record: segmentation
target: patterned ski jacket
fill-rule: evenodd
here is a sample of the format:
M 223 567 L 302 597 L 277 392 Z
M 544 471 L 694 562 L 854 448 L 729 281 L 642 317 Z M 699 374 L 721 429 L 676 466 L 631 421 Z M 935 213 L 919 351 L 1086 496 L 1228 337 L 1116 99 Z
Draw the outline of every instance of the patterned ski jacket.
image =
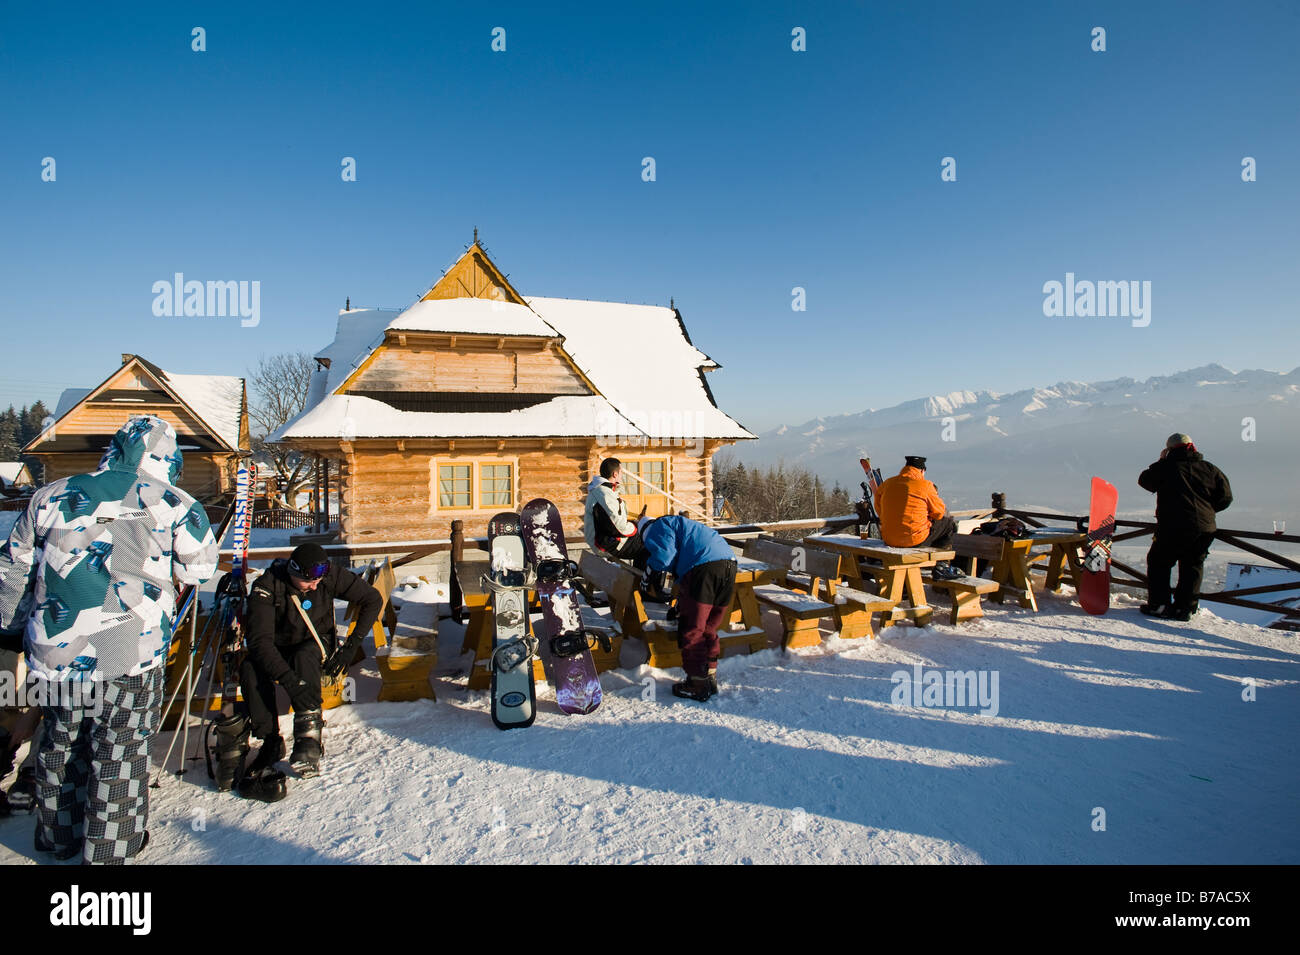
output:
M 49 680 L 113 679 L 138 675 L 164 663 L 170 643 L 176 598 L 173 582 L 200 584 L 216 572 L 218 549 L 204 511 L 188 493 L 174 486 L 183 462 L 174 429 L 159 417 L 133 416 L 113 438 L 96 471 L 55 481 L 38 490 L 0 550 L 0 630 L 25 630 L 25 650 L 30 671 Z

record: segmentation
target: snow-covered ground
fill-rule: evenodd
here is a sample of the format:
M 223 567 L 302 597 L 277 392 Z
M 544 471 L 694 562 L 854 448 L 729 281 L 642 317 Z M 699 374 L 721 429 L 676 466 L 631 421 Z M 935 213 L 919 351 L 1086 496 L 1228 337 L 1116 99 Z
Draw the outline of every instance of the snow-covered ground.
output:
M 876 642 L 830 639 L 820 648 L 725 658 L 720 668 L 721 695 L 706 705 L 675 699 L 668 688 L 681 671 L 621 670 L 603 675 L 606 702 L 590 717 L 564 717 L 543 684 L 537 722 L 527 730 L 501 732 L 490 722 L 487 693 L 466 691 L 461 627 L 441 620 L 436 703 L 358 703 L 327 712 L 325 774 L 313 780 L 290 779 L 290 796 L 279 804 L 250 803 L 212 790 L 200 761 L 184 778 L 167 775 L 153 797 L 150 847 L 142 860 L 153 863 L 376 862 L 631 862 L 1300 863 L 1300 825 L 1294 807 L 1300 772 L 1294 729 L 1300 722 L 1297 637 L 1203 614 L 1191 625 L 1149 620 L 1137 613 L 1137 600 L 1120 594 L 1109 616 L 1088 618 L 1068 596 L 1044 596 L 1040 613 L 993 605 L 984 619 L 955 627 L 892 627 Z M 911 706 L 895 701 L 920 667 L 926 672 L 972 671 L 990 693 L 980 706 Z M 0 821 L 0 863 L 31 860 L 32 821 L 23 816 Z M 403 620 L 430 620 L 440 589 L 423 585 L 398 591 Z M 379 679 L 370 659 L 359 668 L 358 700 L 374 700 Z

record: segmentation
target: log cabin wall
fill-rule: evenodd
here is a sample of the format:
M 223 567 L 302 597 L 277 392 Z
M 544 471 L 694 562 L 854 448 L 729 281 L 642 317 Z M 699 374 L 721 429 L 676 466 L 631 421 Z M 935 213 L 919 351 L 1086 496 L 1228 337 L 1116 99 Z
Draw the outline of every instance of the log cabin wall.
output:
M 183 472 L 177 485 L 201 503 L 208 503 L 233 490 L 233 483 L 229 475 L 233 455 L 191 451 L 184 451 L 183 456 Z M 97 468 L 103 452 L 69 452 L 36 455 L 43 463 L 46 483 L 74 475 L 92 472 Z
M 581 536 L 587 485 L 605 457 L 614 456 L 626 462 L 663 461 L 667 464 L 669 494 L 688 506 L 688 516 L 698 520 L 711 513 L 711 457 L 720 442 L 708 442 L 698 447 L 606 447 L 586 438 L 543 440 L 532 438 L 514 441 L 456 440 L 452 450 L 446 441 L 403 441 L 404 450 L 397 450 L 394 441 L 353 442 L 350 453 L 341 453 L 337 447 L 328 455 L 340 458 L 341 542 L 355 543 L 436 539 L 449 539 L 452 520 L 463 520 L 467 536 L 482 537 L 491 516 L 502 510 L 518 511 L 532 498 L 547 498 L 558 505 L 568 536 Z M 511 464 L 514 483 L 511 503 L 466 508 L 441 506 L 437 470 L 440 465 L 470 465 L 497 462 Z M 682 505 L 659 496 L 649 509 L 651 517 L 680 511 Z M 634 512 L 641 507 L 637 495 L 631 495 L 630 480 L 622 489 Z

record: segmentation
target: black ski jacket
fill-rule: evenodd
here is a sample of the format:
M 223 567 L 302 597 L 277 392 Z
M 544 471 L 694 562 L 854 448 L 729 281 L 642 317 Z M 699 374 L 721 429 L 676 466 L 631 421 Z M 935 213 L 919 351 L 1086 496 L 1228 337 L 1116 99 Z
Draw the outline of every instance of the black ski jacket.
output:
M 289 598 L 289 594 L 297 594 L 327 652 L 333 652 L 337 641 L 334 604 L 335 598 L 360 605 L 359 614 L 353 633 L 361 638 L 374 626 L 382 607 L 382 598 L 377 590 L 358 575 L 333 563 L 314 591 L 300 592 L 289 578 L 286 562 L 277 559 L 267 571 L 253 582 L 248 598 L 246 620 L 248 653 L 255 664 L 277 682 L 281 682 L 294 671 L 278 649 L 314 641 L 299 613 Z
M 1156 493 L 1156 526 L 1168 534 L 1190 535 L 1215 532 L 1216 526 L 1215 514 L 1227 508 L 1233 500 L 1228 480 L 1221 470 L 1206 460 L 1199 452 L 1180 447 L 1172 449 L 1162 460 L 1157 461 L 1139 475 L 1138 483 L 1145 490 Z

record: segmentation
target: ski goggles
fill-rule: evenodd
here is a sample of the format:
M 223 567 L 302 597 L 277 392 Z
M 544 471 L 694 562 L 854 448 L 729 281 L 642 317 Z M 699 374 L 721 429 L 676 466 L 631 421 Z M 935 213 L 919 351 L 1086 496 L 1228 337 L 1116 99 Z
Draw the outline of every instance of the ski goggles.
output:
M 328 572 L 330 565 L 327 560 L 301 567 L 296 561 L 290 558 L 288 562 L 288 566 L 291 573 L 300 579 L 307 581 L 320 580 Z

